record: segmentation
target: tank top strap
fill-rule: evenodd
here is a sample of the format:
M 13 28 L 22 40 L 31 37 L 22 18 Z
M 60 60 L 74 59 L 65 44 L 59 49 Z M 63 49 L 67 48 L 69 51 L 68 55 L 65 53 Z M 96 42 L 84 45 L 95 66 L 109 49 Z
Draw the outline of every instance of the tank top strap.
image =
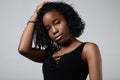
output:
M 89 42 L 85 42 L 81 44 L 81 49 L 83 50 L 84 47 L 86 43 L 87 43 Z
M 85 45 L 87 42 L 83 42 L 80 46 L 80 50 L 79 48 L 81 55 L 83 50 L 83 49 Z

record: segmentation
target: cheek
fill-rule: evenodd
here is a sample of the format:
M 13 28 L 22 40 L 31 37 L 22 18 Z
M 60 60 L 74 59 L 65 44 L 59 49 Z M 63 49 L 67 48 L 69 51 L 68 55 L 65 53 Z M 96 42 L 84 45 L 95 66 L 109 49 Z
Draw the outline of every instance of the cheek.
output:
M 67 25 L 63 25 L 61 29 L 61 31 L 65 33 L 69 33 L 70 31 L 68 26 Z
M 53 39 L 53 35 L 49 30 L 48 35 L 53 41 L 54 37 Z

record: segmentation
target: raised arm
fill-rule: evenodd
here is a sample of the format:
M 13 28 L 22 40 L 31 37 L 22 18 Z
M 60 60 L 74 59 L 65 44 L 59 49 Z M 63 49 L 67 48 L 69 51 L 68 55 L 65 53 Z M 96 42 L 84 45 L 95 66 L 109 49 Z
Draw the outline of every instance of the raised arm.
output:
M 85 46 L 85 47 L 83 51 L 84 56 L 88 64 L 89 72 L 89 74 L 90 80 L 102 80 L 102 62 L 100 53 L 99 49 L 97 45 L 93 43 L 87 43 Z
M 30 19 L 31 22 L 28 23 L 21 37 L 20 42 L 18 48 L 19 53 L 28 58 L 36 62 L 43 62 L 44 60 L 44 58 L 49 52 L 46 51 L 33 48 L 32 47 L 32 43 L 34 31 L 34 23 L 35 25 L 34 21 L 35 22 L 37 17 L 37 13 L 39 10 L 46 2 L 44 2 L 42 3 L 36 7 L 36 9 L 33 15 Z

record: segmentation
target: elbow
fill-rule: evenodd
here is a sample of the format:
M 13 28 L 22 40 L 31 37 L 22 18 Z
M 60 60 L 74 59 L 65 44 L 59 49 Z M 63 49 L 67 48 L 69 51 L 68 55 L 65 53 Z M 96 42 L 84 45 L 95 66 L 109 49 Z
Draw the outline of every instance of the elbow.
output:
M 25 53 L 25 50 L 19 47 L 18 48 L 18 52 L 21 54 Z
M 18 52 L 23 55 L 26 53 L 28 53 L 29 50 L 21 47 L 18 47 Z

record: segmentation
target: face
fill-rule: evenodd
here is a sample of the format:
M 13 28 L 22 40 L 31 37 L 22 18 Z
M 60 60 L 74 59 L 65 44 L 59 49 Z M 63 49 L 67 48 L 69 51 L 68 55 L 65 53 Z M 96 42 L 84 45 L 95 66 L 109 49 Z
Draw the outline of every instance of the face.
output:
M 47 12 L 43 17 L 43 23 L 48 32 L 50 38 L 54 41 L 59 44 L 63 44 L 67 42 L 70 38 L 71 34 L 70 36 L 70 31 L 67 23 L 64 17 L 58 12 L 54 10 Z

